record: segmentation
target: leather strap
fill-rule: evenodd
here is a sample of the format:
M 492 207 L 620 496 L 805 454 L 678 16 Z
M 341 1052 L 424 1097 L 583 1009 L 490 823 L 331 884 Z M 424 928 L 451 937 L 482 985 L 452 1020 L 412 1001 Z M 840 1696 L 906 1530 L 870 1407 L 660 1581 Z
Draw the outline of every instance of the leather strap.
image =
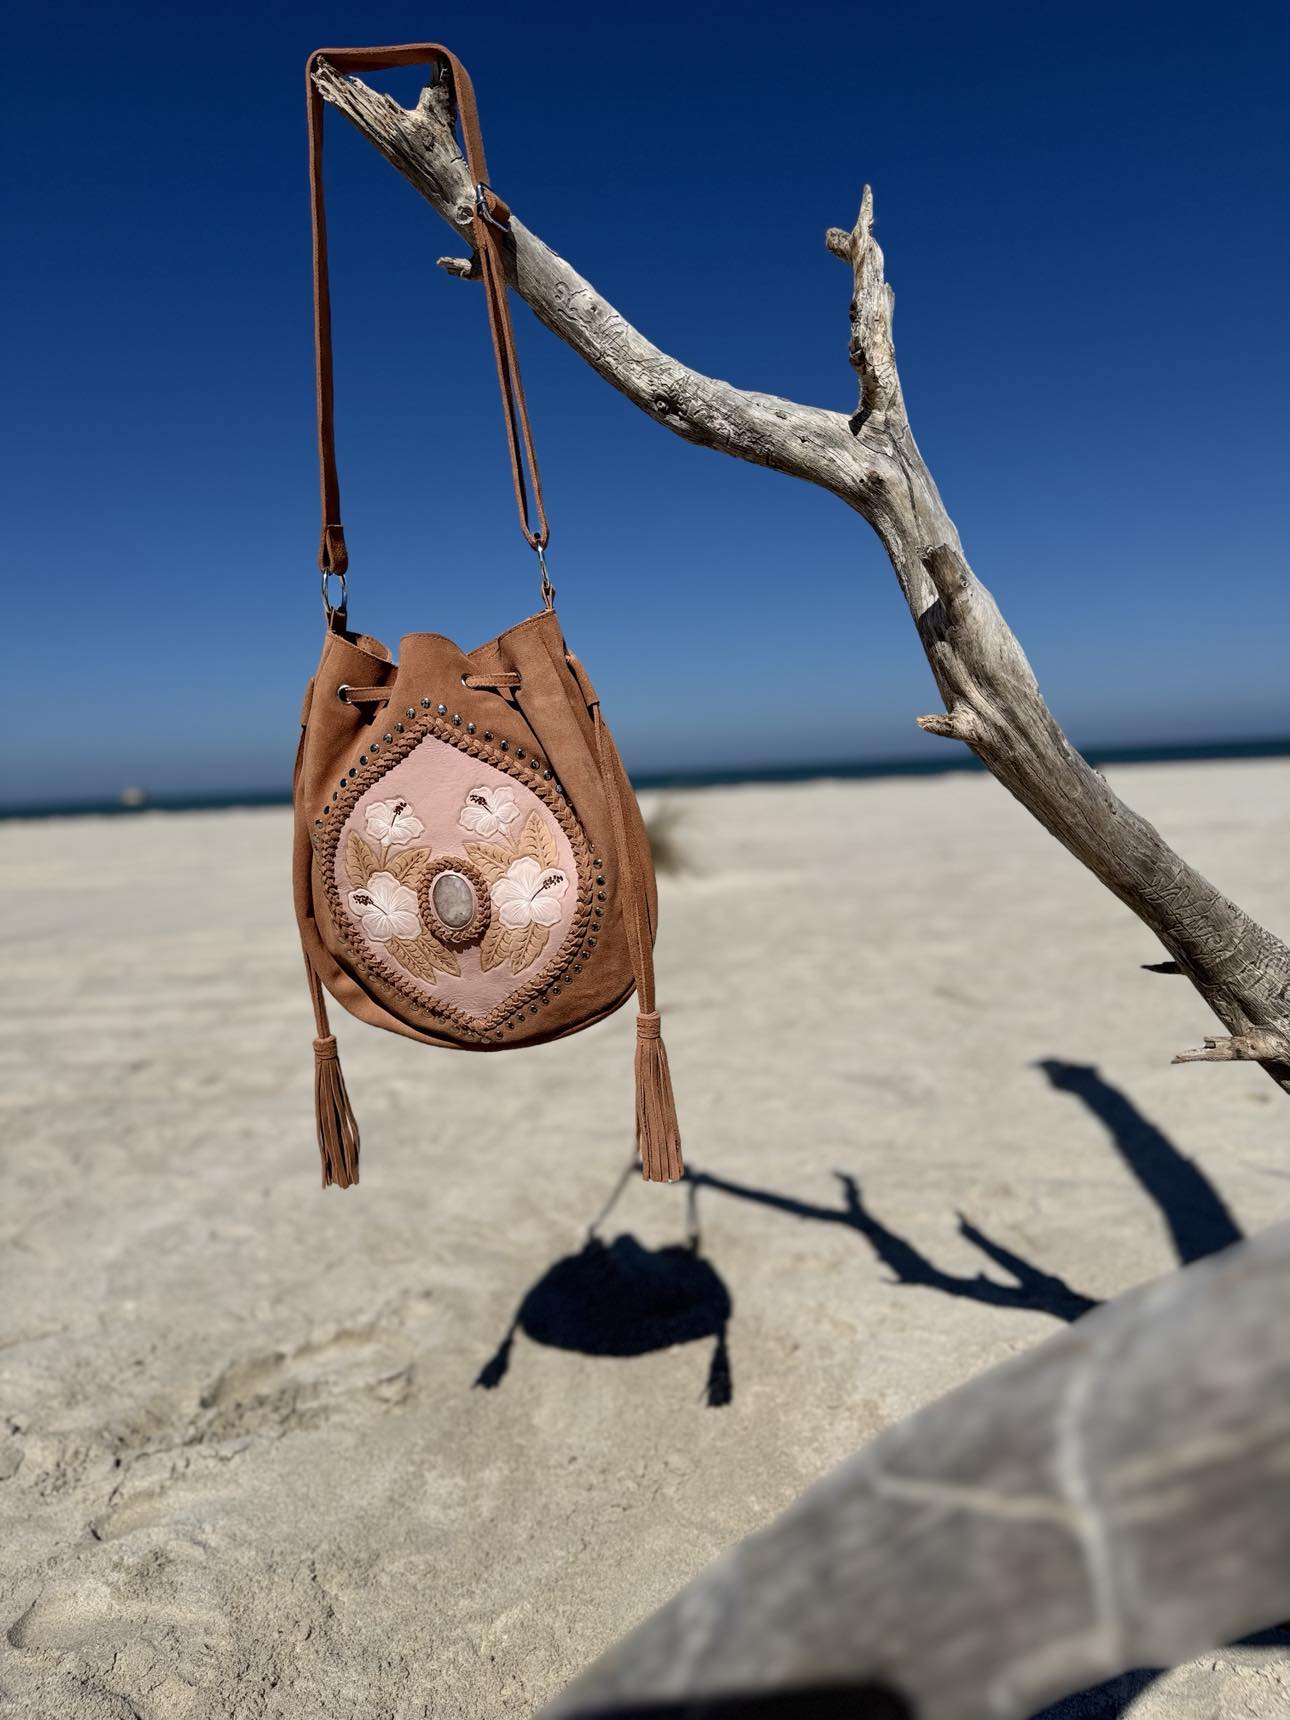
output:
M 306 68 L 313 265 L 317 409 L 322 525 L 318 565 L 324 575 L 344 573 L 348 565 L 336 462 L 331 314 L 322 160 L 324 103 L 312 76 L 318 60 L 325 59 L 342 72 L 377 70 L 422 63 L 441 64 L 449 69 L 453 102 L 461 128 L 465 158 L 476 199 L 471 226 L 483 285 L 503 407 L 517 508 L 522 532 L 533 550 L 542 551 L 550 538 L 507 297 L 504 240 L 511 216 L 508 206 L 490 189 L 473 85 L 463 65 L 447 48 L 430 42 L 382 47 L 317 49 L 309 57 Z M 536 526 L 531 521 L 525 465 L 532 487 Z

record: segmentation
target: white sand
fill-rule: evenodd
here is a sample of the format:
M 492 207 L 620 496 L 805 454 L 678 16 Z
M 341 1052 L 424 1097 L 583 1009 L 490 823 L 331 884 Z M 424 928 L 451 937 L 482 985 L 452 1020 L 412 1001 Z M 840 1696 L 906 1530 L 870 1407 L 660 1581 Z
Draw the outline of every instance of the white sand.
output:
M 1214 1024 L 1188 983 L 1139 971 L 1162 954 L 1143 928 L 987 778 L 710 791 L 677 797 L 691 871 L 665 884 L 659 983 L 689 1162 L 709 1175 L 841 1214 L 839 1171 L 855 1179 L 870 1215 L 933 1264 L 939 1283 L 902 1287 L 862 1232 L 707 1187 L 697 1197 L 704 1251 L 732 1294 L 733 1403 L 703 1402 L 711 1342 L 613 1360 L 517 1341 L 499 1389 L 471 1389 L 526 1289 L 560 1256 L 576 1251 L 629 1153 L 631 1013 L 571 1040 L 514 1057 L 451 1057 L 339 1019 L 346 1073 L 365 1136 L 362 1189 L 320 1194 L 312 1132 L 312 1032 L 289 900 L 285 812 L 168 816 L 2 826 L 4 1303 L 0 1312 L 0 1707 L 16 1715 L 153 1720 L 525 1715 L 706 1562 L 889 1423 L 1057 1328 L 1042 1305 L 991 1305 L 976 1275 L 1017 1286 L 957 1225 L 959 1212 L 1000 1247 L 1087 1297 L 1107 1297 L 1176 1263 L 1165 1204 L 1184 1248 L 1290 1216 L 1285 1103 L 1255 1068 L 1169 1065 Z M 1289 925 L 1290 768 L 1256 763 L 1114 770 L 1114 784 L 1201 869 L 1265 924 Z M 1211 1656 L 1108 1710 L 1147 1720 L 1286 1713 L 1290 1656 L 1278 1643 Z M 630 1184 L 607 1225 L 655 1247 L 684 1237 L 685 1193 Z M 1038 1064 L 1095 1066 L 1060 1091 Z

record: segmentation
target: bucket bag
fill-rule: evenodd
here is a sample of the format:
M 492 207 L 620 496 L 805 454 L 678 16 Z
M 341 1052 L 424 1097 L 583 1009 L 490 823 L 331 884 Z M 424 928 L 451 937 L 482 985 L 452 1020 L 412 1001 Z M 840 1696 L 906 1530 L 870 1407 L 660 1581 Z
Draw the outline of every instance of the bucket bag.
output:
M 644 1178 L 668 1182 L 682 1176 L 679 1131 L 654 989 L 653 954 L 658 905 L 651 849 L 638 806 L 587 672 L 564 642 L 544 555 L 549 533 L 507 298 L 508 208 L 490 187 L 472 84 L 457 57 L 435 43 L 317 51 L 307 64 L 318 436 L 322 510 L 320 554 L 325 625 L 320 662 L 305 692 L 294 784 L 294 901 L 315 1017 L 315 1100 L 323 1186 L 352 1187 L 359 1179 L 359 1135 L 328 1019 L 327 995 L 361 1020 L 427 1046 L 479 1053 L 535 1046 L 599 1022 L 636 995 L 636 1139 Z M 430 62 L 448 82 L 476 201 L 471 230 L 495 355 L 520 526 L 540 569 L 541 609 L 483 645 L 466 651 L 440 633 L 412 631 L 401 639 L 396 660 L 382 643 L 349 627 L 346 548 L 335 453 L 331 322 L 322 170 L 323 102 L 311 76 L 319 56 L 346 72 Z

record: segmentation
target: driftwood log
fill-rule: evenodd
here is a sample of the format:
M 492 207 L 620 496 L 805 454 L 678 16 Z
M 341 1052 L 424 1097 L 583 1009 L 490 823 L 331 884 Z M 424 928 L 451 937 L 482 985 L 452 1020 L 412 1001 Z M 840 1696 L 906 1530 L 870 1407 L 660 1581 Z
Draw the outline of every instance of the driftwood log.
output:
M 1151 825 L 1132 811 L 1072 746 L 1045 704 L 1028 661 L 989 592 L 974 574 L 910 428 L 895 360 L 892 329 L 894 299 L 873 230 L 873 197 L 866 186 L 854 228 L 829 230 L 825 242 L 852 270 L 850 358 L 859 379 L 859 405 L 849 414 L 739 389 L 683 365 L 651 344 L 571 267 L 514 217 L 506 245 L 510 283 L 543 323 L 649 416 L 688 441 L 809 481 L 842 499 L 874 527 L 895 570 L 946 709 L 918 720 L 924 730 L 963 742 L 1018 800 L 1152 930 L 1228 1031 L 1174 1061 L 1257 1061 L 1290 1093 L 1290 949 L 1243 912 L 1175 853 Z M 412 110 L 322 62 L 315 73 L 319 89 L 468 242 L 475 193 L 455 136 L 450 91 L 441 79 L 430 83 Z M 471 278 L 474 257 L 440 259 L 448 273 Z
M 1119 1298 L 892 1428 L 814 1487 L 770 1526 L 737 1545 L 578 1679 L 547 1711 L 543 1720 L 777 1715 L 855 1720 L 1024 1720 L 1046 1703 L 1135 1667 L 1168 1666 L 1290 1617 L 1290 1332 L 1278 1313 L 1290 1291 L 1290 1224 Z

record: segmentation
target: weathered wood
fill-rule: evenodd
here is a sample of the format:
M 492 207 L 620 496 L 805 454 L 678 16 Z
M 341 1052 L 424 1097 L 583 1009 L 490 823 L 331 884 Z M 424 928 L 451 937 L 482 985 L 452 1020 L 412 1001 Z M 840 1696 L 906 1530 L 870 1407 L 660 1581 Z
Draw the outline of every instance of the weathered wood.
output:
M 853 271 L 850 354 L 861 387 L 858 408 L 849 415 L 741 389 L 682 365 L 652 344 L 517 218 L 512 220 L 506 259 L 512 285 L 543 323 L 650 417 L 687 440 L 809 481 L 848 502 L 879 534 L 906 598 L 947 711 L 919 719 L 927 731 L 963 742 L 1033 815 L 1151 928 L 1236 1041 L 1272 1048 L 1255 1059 L 1290 1093 L 1290 1061 L 1275 1050 L 1290 1041 L 1290 949 L 1218 892 L 1118 797 L 1071 745 L 1044 702 L 1023 651 L 963 555 L 959 537 L 912 435 L 900 386 L 892 334 L 893 297 L 873 230 L 873 198 L 866 186 L 855 227 L 829 230 L 825 242 Z M 322 62 L 315 76 L 323 96 L 353 122 L 468 244 L 474 192 L 455 138 L 448 90 L 433 82 L 412 111 Z M 440 266 L 468 279 L 474 272 L 471 259 L 444 258 Z
M 1290 1616 L 1290 1408 L 1290 1330 L 1277 1313 L 1290 1293 L 1290 1224 L 1122 1297 L 891 1429 L 809 1491 L 775 1523 L 734 1547 L 576 1681 L 544 1714 L 551 1720 L 811 1713 L 846 1720 L 906 1715 L 922 1720 L 1024 1720 L 1046 1703 L 1137 1666 L 1169 1666 Z

